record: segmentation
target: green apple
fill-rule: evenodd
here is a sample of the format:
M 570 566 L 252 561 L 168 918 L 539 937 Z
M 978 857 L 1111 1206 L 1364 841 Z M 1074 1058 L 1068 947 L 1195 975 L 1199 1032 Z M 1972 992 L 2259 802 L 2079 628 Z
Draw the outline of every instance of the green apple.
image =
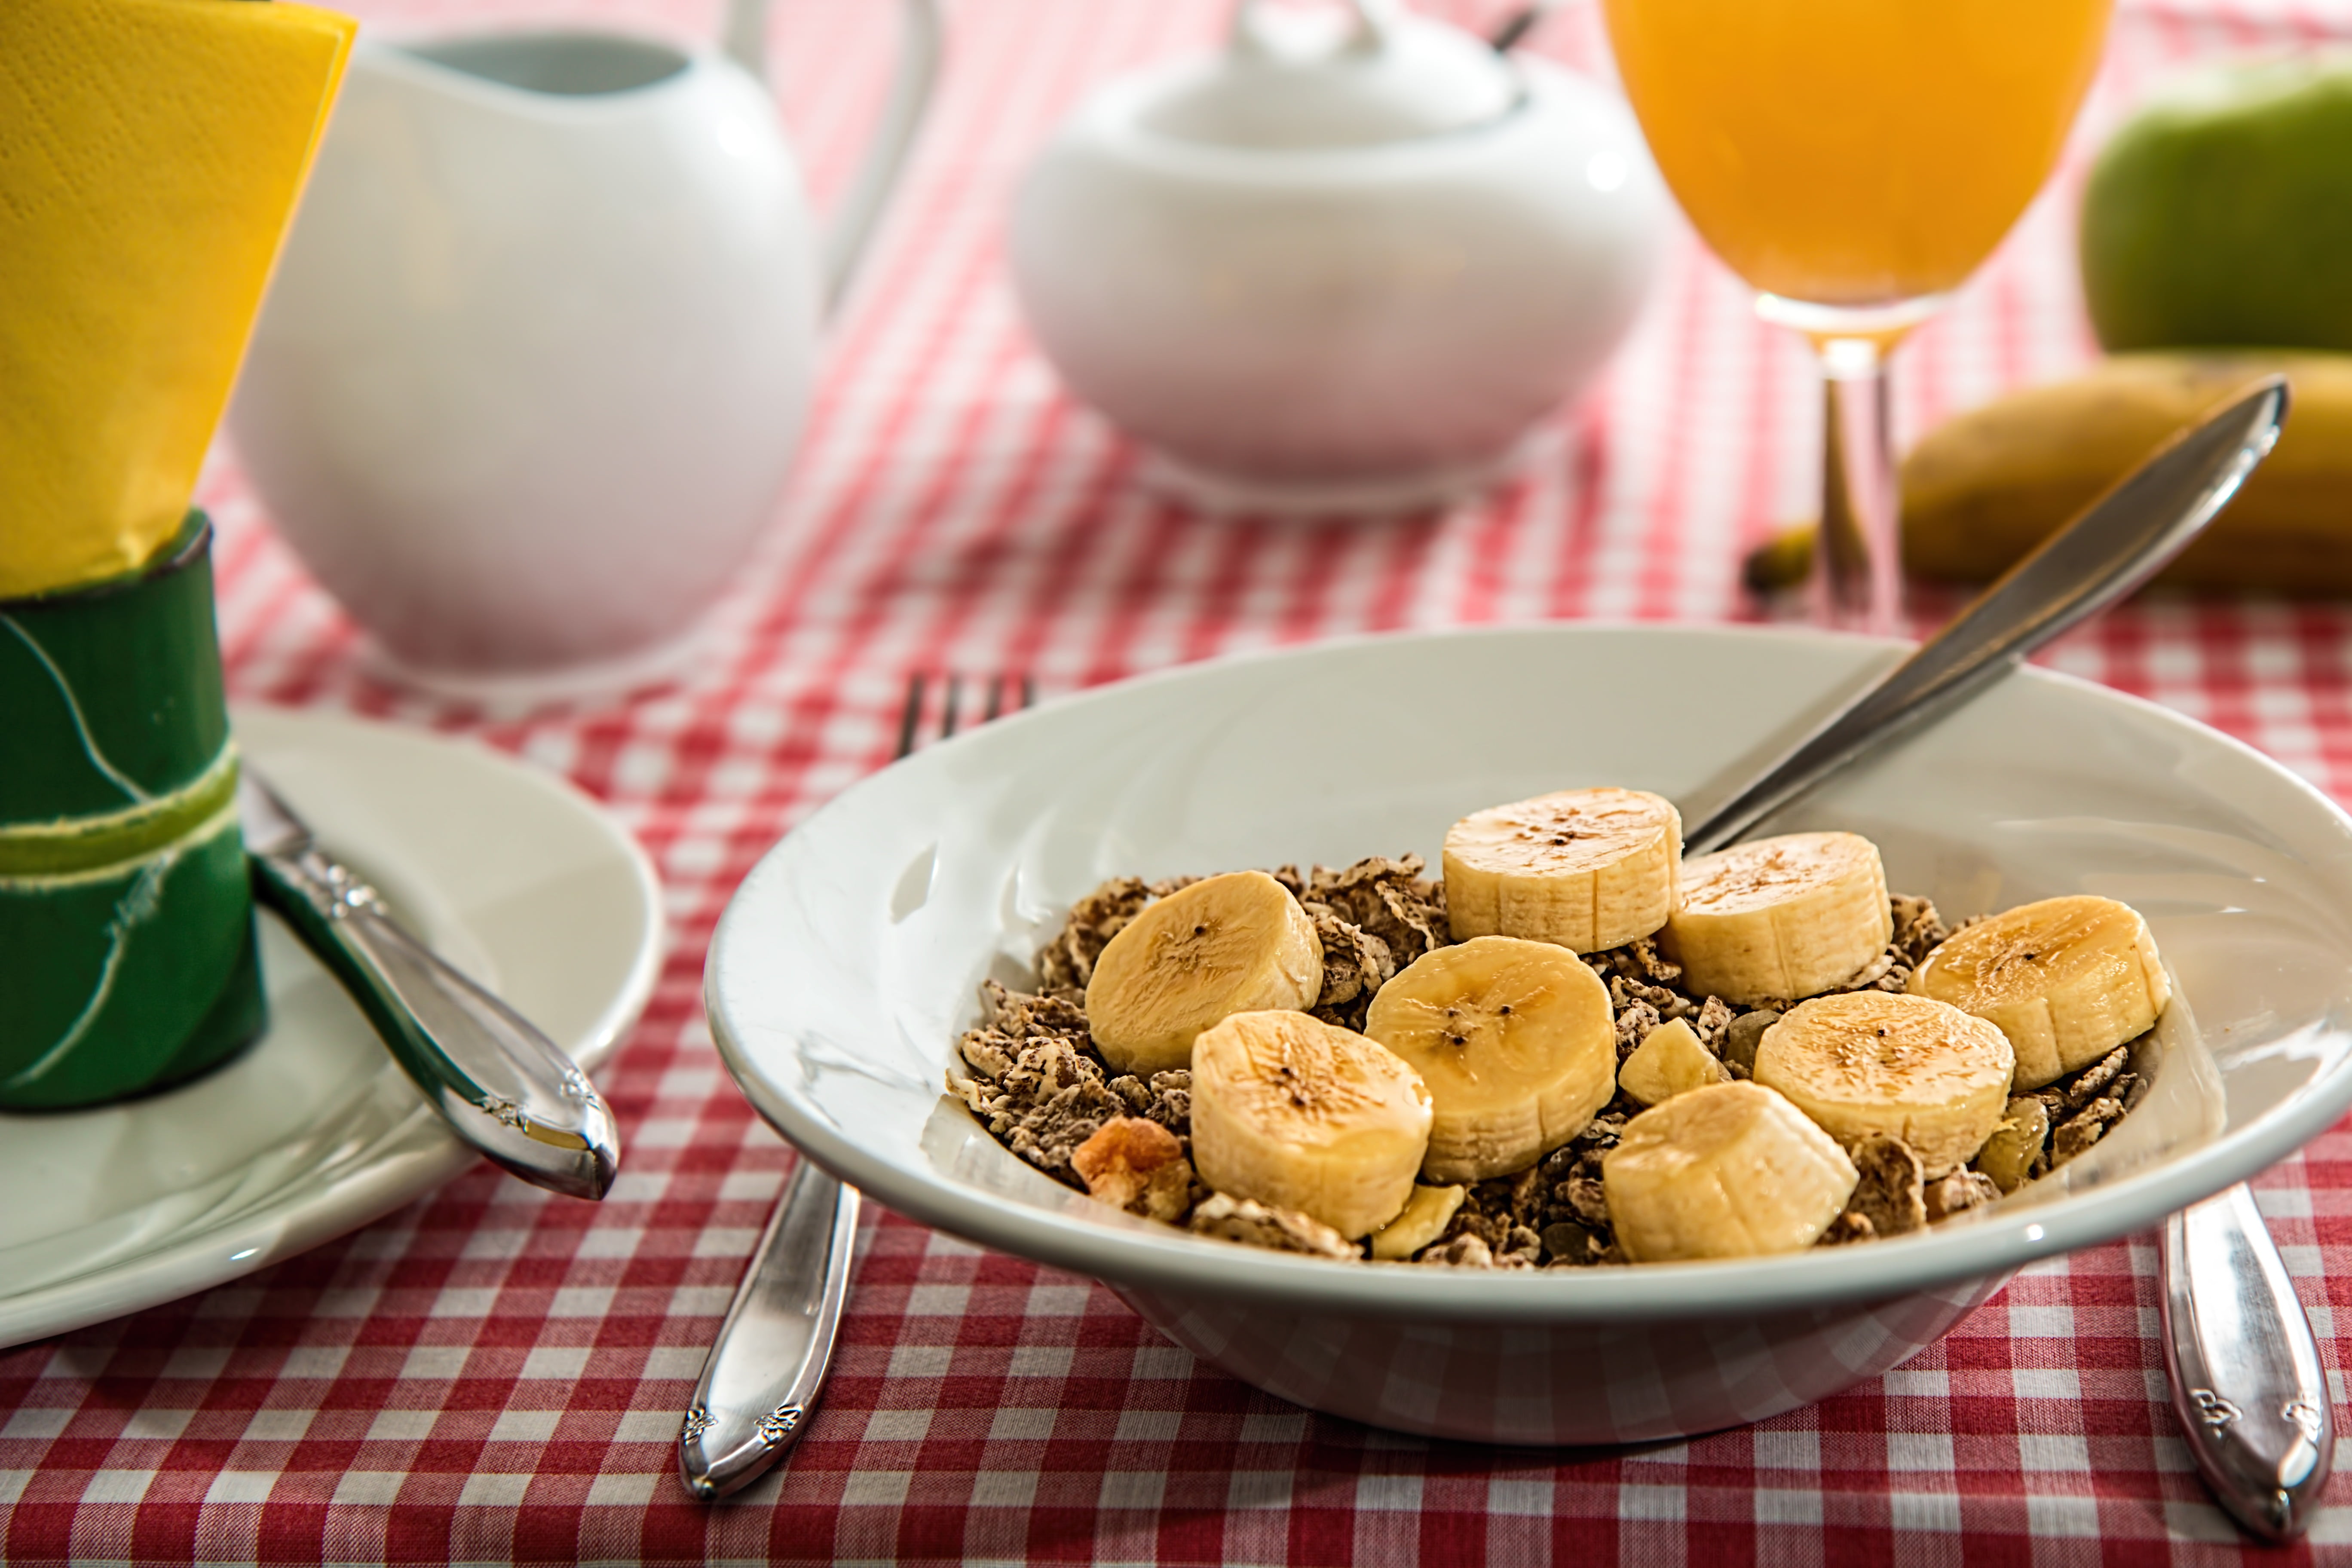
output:
M 2120 128 L 2101 153 L 2084 191 L 2079 251 L 2088 307 L 2099 339 L 2108 351 L 2203 345 L 2295 346 L 2352 350 L 2352 55 L 2338 52 L 2205 68 L 2171 85 Z

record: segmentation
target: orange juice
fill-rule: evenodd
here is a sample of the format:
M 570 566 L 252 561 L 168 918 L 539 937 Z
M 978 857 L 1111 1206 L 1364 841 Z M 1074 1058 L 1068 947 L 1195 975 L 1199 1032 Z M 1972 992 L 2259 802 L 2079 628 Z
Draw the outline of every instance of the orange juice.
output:
M 2111 0 L 1603 0 L 1608 27 L 1626 89 L 1663 173 L 1697 229 L 1731 268 L 1758 289 L 1791 300 L 1838 306 L 1878 306 L 1951 290 L 1986 257 L 2027 205 L 2051 169 L 2099 59 Z

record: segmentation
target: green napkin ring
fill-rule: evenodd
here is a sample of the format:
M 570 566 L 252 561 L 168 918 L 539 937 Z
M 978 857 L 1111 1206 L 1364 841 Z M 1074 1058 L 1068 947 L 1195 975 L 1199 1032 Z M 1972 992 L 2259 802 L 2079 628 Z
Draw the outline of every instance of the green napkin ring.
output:
M 179 534 L 140 571 L 69 592 L 0 602 L 0 1110 L 62 1109 L 100 1103 L 180 1082 L 224 1061 L 259 1034 L 266 1022 L 247 864 L 234 809 L 237 758 L 228 732 L 213 608 L 208 521 L 193 510 Z

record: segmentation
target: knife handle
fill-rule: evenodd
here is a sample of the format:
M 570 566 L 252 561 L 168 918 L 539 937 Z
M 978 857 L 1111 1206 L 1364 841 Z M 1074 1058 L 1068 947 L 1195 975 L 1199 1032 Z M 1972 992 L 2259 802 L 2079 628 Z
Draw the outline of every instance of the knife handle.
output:
M 607 1193 L 618 1170 L 619 1142 L 615 1121 L 585 1076 L 549 1038 L 510 1007 L 440 959 L 393 920 L 372 887 L 325 855 L 313 848 L 299 854 L 251 856 L 256 898 L 281 915 L 346 989 L 404 1069 L 459 1139 L 523 1181 L 568 1195 L 598 1201 Z

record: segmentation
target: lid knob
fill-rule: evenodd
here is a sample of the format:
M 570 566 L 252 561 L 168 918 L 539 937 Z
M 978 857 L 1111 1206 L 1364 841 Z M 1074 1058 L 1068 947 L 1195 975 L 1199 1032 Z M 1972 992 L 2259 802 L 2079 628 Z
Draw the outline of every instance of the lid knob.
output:
M 1408 14 L 1396 0 L 1360 0 L 1314 8 L 1239 0 L 1224 55 L 1150 116 L 1154 129 L 1171 137 L 1228 146 L 1278 150 L 1372 145 L 1457 131 L 1499 118 L 1517 102 L 1522 90 L 1514 69 L 1490 46 L 1465 30 Z

